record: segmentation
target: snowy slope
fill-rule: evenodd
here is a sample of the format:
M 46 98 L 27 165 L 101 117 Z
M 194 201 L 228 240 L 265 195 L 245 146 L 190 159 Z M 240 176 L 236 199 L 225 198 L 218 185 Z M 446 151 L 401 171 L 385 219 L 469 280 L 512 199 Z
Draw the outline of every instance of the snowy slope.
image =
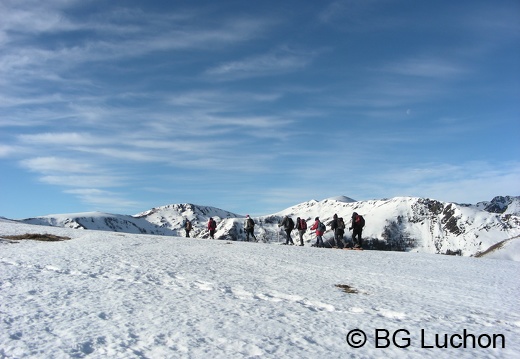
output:
M 477 254 L 477 257 L 484 257 L 490 259 L 496 259 L 520 261 L 520 237 L 516 237 L 510 239 L 499 242 L 489 248 L 485 251 Z
M 62 242 L 10 241 L 0 239 L 0 358 L 7 358 L 354 358 L 516 358 L 520 352 L 520 281 L 520 262 L 400 252 L 334 250 L 200 239 L 144 235 L 38 226 L 0 220 L 0 238 L 15 234 L 48 232 L 73 238 Z M 367 340 L 362 348 L 350 348 L 346 337 L 357 343 L 363 338 L 350 332 L 357 329 L 366 332 Z M 463 334 L 480 338 L 474 347 L 470 339 L 463 348 L 451 348 L 460 343 Z M 444 344 L 446 335 L 454 339 L 448 348 L 437 348 L 436 337 Z M 395 342 L 385 340 L 385 330 L 395 335 Z M 494 348 L 487 338 L 496 338 Z

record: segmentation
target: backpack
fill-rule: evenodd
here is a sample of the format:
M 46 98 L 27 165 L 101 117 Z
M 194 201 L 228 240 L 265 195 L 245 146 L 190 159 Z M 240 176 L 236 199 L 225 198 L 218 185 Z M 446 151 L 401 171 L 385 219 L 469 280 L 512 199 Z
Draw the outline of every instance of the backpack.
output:
M 338 218 L 337 223 L 337 228 L 340 229 L 345 229 L 345 224 L 342 218 Z
M 211 230 L 215 230 L 216 228 L 216 222 L 214 220 L 210 220 L 209 223 L 209 229 Z
M 319 222 L 318 229 L 320 232 L 324 232 L 326 231 L 326 227 L 325 224 L 324 224 L 321 222 Z
M 248 228 L 254 228 L 255 224 L 254 220 L 251 218 L 249 218 L 248 221 Z
M 307 224 L 305 219 L 300 219 L 300 230 L 306 230 L 307 228 Z
M 365 221 L 363 217 L 364 216 L 358 215 L 357 219 L 356 217 L 356 222 L 360 228 L 363 228 L 365 225 Z
M 294 230 L 294 220 L 293 222 L 292 218 L 289 217 L 288 220 L 288 229 L 292 230 L 293 228 Z
M 188 231 L 192 229 L 192 225 L 190 221 L 187 221 L 186 224 L 186 230 L 188 230 Z

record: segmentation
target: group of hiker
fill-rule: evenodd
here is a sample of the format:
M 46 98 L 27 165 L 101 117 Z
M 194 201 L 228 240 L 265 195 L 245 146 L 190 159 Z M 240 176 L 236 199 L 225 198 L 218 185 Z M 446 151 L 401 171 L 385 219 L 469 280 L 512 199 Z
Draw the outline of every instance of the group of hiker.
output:
M 286 234 L 286 245 L 294 245 L 294 242 L 291 236 L 291 233 L 295 228 L 298 232 L 300 242 L 299 246 L 304 246 L 303 237 L 307 229 L 307 224 L 305 219 L 298 217 L 295 223 L 291 217 L 285 216 L 279 225 L 279 227 L 283 227 Z M 335 213 L 330 224 L 330 229 L 333 231 L 334 235 L 331 241 L 331 247 L 343 248 L 349 246 L 343 241 L 346 226 L 344 220 Z M 351 216 L 351 225 L 348 230 L 353 230 L 352 240 L 353 244 L 349 245 L 355 248 L 362 248 L 362 231 L 365 224 L 364 217 L 355 212 Z M 323 237 L 327 229 L 325 224 L 321 221 L 319 217 L 315 217 L 315 221 L 310 230 L 315 232 L 316 238 L 316 242 L 311 246 L 320 247 L 325 247 Z
M 207 225 L 208 232 L 211 239 L 214 239 L 214 235 L 217 227 L 216 221 L 212 218 L 210 218 Z M 185 232 L 186 238 L 190 238 L 190 232 L 193 228 L 193 226 L 190 220 L 185 218 L 182 224 L 182 228 L 184 228 Z
M 351 244 L 343 242 L 346 226 L 344 220 L 335 213 L 329 225 L 334 234 L 331 243 L 331 247 L 343 248 L 347 247 L 362 248 L 362 231 L 365 224 L 364 217 L 355 212 L 352 215 L 349 230 L 353 231 Z M 303 237 L 308 228 L 306 220 L 297 216 L 296 222 L 290 217 L 286 215 L 278 225 L 279 228 L 283 227 L 286 235 L 286 245 L 293 245 L 295 244 L 291 236 L 292 230 L 297 229 L 300 243 L 299 246 L 304 246 L 304 242 Z M 318 247 L 325 247 L 323 239 L 323 236 L 327 230 L 325 224 L 321 222 L 319 217 L 315 217 L 315 221 L 309 230 L 314 231 L 316 238 L 316 242 L 311 246 Z M 244 223 L 244 231 L 246 235 L 246 241 L 250 241 L 250 236 L 254 241 L 258 241 L 254 233 L 255 221 L 247 214 Z M 207 228 L 209 233 L 209 237 L 213 240 L 217 225 L 214 219 L 210 218 L 207 224 Z M 185 219 L 182 225 L 186 233 L 186 237 L 190 237 L 189 233 L 193 227 L 191 221 Z

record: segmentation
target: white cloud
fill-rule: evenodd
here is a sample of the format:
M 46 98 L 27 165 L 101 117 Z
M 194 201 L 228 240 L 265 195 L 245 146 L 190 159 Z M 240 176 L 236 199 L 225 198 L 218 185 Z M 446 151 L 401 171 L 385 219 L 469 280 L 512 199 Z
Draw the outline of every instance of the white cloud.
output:
M 40 181 L 47 184 L 55 185 L 65 187 L 74 187 L 89 188 L 93 186 L 102 188 L 107 187 L 116 187 L 121 185 L 122 179 L 107 175 L 45 175 L 40 178 Z
M 14 1 L 6 0 L 0 3 L 0 10 L 2 14 L 2 21 L 0 24 L 0 30 L 3 32 L 15 31 L 17 33 L 31 33 L 52 32 L 76 29 L 77 25 L 66 18 L 62 12 L 65 7 L 73 5 L 75 1 L 61 1 L 51 0 L 43 2 L 37 1 Z
M 258 92 L 242 91 L 238 92 L 234 91 L 198 90 L 200 91 L 186 91 L 169 95 L 167 101 L 171 104 L 177 106 L 198 108 L 202 106 L 202 107 L 210 109 L 214 111 L 225 109 L 229 109 L 248 106 L 253 103 L 267 103 L 274 102 L 282 98 L 283 94 L 279 91 L 271 92 Z
M 126 160 L 142 162 L 155 162 L 163 160 L 163 158 L 156 155 L 157 154 L 144 152 L 141 150 L 136 150 L 119 148 L 111 147 L 84 147 L 80 146 L 75 148 L 75 150 L 86 153 L 101 155 L 104 157 L 108 157 L 122 160 Z
M 36 7 L 30 11 L 28 7 L 22 10 L 6 6 L 2 14 L 11 14 L 3 17 L 3 43 L 8 42 L 12 32 L 16 31 L 18 37 L 29 39 L 35 34 L 65 33 L 74 30 L 89 32 L 96 35 L 68 46 L 65 42 L 59 47 L 46 49 L 42 43 L 27 43 L 23 46 L 18 44 L 4 49 L 4 53 L 0 58 L 3 71 L 7 73 L 15 69 L 28 68 L 35 69 L 53 63 L 56 72 L 62 71 L 56 65 L 66 68 L 87 62 L 110 60 L 133 57 L 153 52 L 180 49 L 206 49 L 216 46 L 243 42 L 259 36 L 273 25 L 273 20 L 257 18 L 241 18 L 217 22 L 205 22 L 199 27 L 193 26 L 189 18 L 198 16 L 194 13 L 177 16 L 150 12 L 146 13 L 120 9 L 112 14 L 126 14 L 126 22 L 122 22 L 120 16 L 116 19 L 110 15 L 94 16 L 88 20 L 68 18 L 65 12 L 57 8 Z
M 88 133 L 66 132 L 62 132 L 60 133 L 44 133 L 28 135 L 27 134 L 23 134 L 18 137 L 22 142 L 30 144 L 41 144 L 59 146 L 79 146 L 83 145 L 98 146 L 98 145 L 110 143 L 109 139 L 101 136 L 96 136 L 92 134 Z
M 0 158 L 5 157 L 7 157 L 16 152 L 16 148 L 12 146 L 6 145 L 1 145 L 0 143 Z
M 396 16 L 392 16 L 390 11 L 385 8 L 394 5 L 391 1 L 385 0 L 366 0 L 362 1 L 352 0 L 337 0 L 329 3 L 318 13 L 317 18 L 321 23 L 340 28 L 344 31 L 353 32 L 373 32 L 382 31 L 386 29 L 393 28 L 397 26 L 402 27 L 405 21 Z
M 90 173 L 94 171 L 94 167 L 87 163 L 82 162 L 78 159 L 72 160 L 72 159 L 52 157 L 38 157 L 21 161 L 22 166 L 27 168 L 32 171 L 43 173 L 54 173 L 58 172 L 75 173 Z
M 423 77 L 438 78 L 451 79 L 457 76 L 467 74 L 470 70 L 466 67 L 462 67 L 454 62 L 451 62 L 443 59 L 423 58 L 417 58 L 413 59 L 406 59 L 399 63 L 391 64 L 384 66 L 382 70 L 388 72 L 400 75 Z
M 218 77 L 219 79 L 228 80 L 240 79 L 250 77 L 275 75 L 281 73 L 297 71 L 306 67 L 312 60 L 312 54 L 301 54 L 283 51 L 283 52 L 278 51 L 273 53 L 266 54 L 247 58 L 243 60 L 224 63 L 207 70 L 207 74 Z
M 127 208 L 135 208 L 139 203 L 134 201 L 124 199 L 118 194 L 113 192 L 91 188 L 85 188 L 83 189 L 78 189 L 68 190 L 64 191 L 65 193 L 72 194 L 79 197 L 81 201 L 97 208 L 103 208 L 106 210 L 110 210 L 110 209 L 119 211 L 123 210 Z
M 499 166 L 484 162 L 469 162 L 460 164 L 426 164 L 412 168 L 402 168 L 398 171 L 386 172 L 383 177 L 385 178 L 384 191 L 394 196 L 401 195 L 406 195 L 435 198 L 440 200 L 467 203 L 472 203 L 476 197 L 482 201 L 491 199 L 497 195 L 519 195 L 520 171 L 520 163 L 506 163 Z

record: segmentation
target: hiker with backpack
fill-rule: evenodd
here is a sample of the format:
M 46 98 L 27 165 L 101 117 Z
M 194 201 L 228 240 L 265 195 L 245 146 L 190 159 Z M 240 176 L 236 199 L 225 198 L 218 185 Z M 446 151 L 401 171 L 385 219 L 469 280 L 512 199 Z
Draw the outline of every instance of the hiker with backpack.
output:
M 216 230 L 217 225 L 216 224 L 215 220 L 212 219 L 214 218 L 210 218 L 208 222 L 208 223 L 207 227 L 209 231 L 209 235 L 211 239 L 214 239 L 214 234 Z
M 285 216 L 282 221 L 279 225 L 279 228 L 283 226 L 286 233 L 286 243 L 284 244 L 288 245 L 289 244 L 294 245 L 294 243 L 291 237 L 291 232 L 294 228 L 295 227 L 294 222 L 292 218 L 288 216 Z
M 337 232 L 338 226 L 338 215 L 336 214 L 334 214 L 333 219 L 330 225 L 332 230 L 334 234 L 332 241 L 332 246 L 335 247 L 339 247 L 339 242 L 337 238 L 338 236 Z
M 254 229 L 255 223 L 253 219 L 248 215 L 247 214 L 244 224 L 244 228 L 246 235 L 246 241 L 249 241 L 249 236 L 251 235 L 256 243 L 257 239 L 254 234 Z
M 338 248 L 344 248 L 345 246 L 343 239 L 345 230 L 345 226 L 346 228 L 344 221 L 342 217 L 340 217 L 337 222 L 336 237 Z
M 186 219 L 185 219 L 183 227 L 184 227 L 186 235 L 186 238 L 190 238 L 190 236 L 189 234 L 192 229 L 192 224 L 190 220 Z
M 352 216 L 351 226 L 348 230 L 353 230 L 352 240 L 354 245 L 354 248 L 362 248 L 362 232 L 363 228 L 365 225 L 365 221 L 363 217 L 357 213 L 355 211 Z M 358 237 L 358 238 L 356 242 L 356 237 Z
M 326 230 L 326 228 L 324 224 L 320 221 L 319 217 L 317 217 L 316 216 L 314 225 L 311 228 L 311 230 L 315 230 L 316 238 L 316 242 L 314 246 L 317 247 L 324 247 L 323 239 L 322 237 Z
M 298 217 L 296 221 L 296 229 L 298 230 L 300 241 L 300 246 L 304 246 L 303 237 L 307 229 L 307 225 L 306 220 L 299 217 Z

